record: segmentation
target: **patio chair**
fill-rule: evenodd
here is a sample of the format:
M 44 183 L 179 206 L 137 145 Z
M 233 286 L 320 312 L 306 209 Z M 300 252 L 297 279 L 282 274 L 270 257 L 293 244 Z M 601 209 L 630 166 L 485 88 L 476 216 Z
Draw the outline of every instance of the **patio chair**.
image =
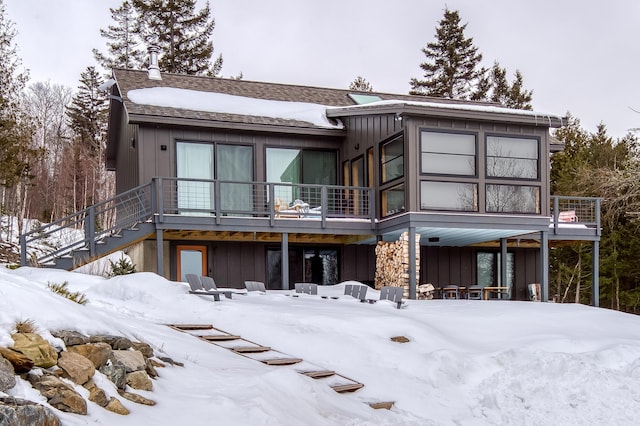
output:
M 472 285 L 468 287 L 467 288 L 467 296 L 469 300 L 482 300 L 483 298 L 483 290 L 482 286 L 476 285 Z
M 186 278 L 191 290 L 189 292 L 190 294 L 203 295 L 209 295 L 213 296 L 214 301 L 220 301 L 220 295 L 221 293 L 217 291 L 213 291 L 205 290 L 202 284 L 202 282 L 199 276 L 195 274 L 185 274 L 185 278 Z
M 397 309 L 400 309 L 405 302 L 402 301 L 403 296 L 404 292 L 404 287 L 399 287 L 385 286 L 381 288 L 380 300 L 388 300 L 396 304 Z
M 529 295 L 529 299 L 532 301 L 539 302 L 541 301 L 541 293 L 540 284 L 538 283 L 530 283 L 532 284 L 528 284 Z
M 234 292 L 235 291 L 227 290 L 222 290 L 217 287 L 215 281 L 212 277 L 207 276 L 204 276 L 200 277 L 202 284 L 203 288 L 208 291 L 216 291 L 220 293 L 225 295 L 225 297 L 231 299 Z
M 246 288 L 248 292 L 257 291 L 257 292 L 266 293 L 266 290 L 265 285 L 263 282 L 253 281 L 244 281 L 245 287 Z
M 296 293 L 303 293 L 313 295 L 317 295 L 318 293 L 318 285 L 314 283 L 296 283 L 295 285 L 295 289 Z
M 442 298 L 445 299 L 459 299 L 460 297 L 459 286 L 457 285 L 449 285 L 443 288 L 442 289 Z
M 360 285 L 346 284 L 344 294 L 348 295 L 360 300 L 362 302 L 368 301 L 366 298 L 366 294 L 369 286 L 364 285 Z

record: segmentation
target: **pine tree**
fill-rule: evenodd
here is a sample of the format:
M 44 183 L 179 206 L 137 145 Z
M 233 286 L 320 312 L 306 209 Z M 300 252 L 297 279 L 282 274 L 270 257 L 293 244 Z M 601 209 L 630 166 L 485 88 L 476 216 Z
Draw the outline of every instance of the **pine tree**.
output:
M 200 11 L 195 10 L 196 0 L 132 0 L 132 4 L 139 16 L 138 32 L 147 45 L 157 45 L 161 52 L 159 64 L 160 71 L 173 73 L 218 76 L 222 66 L 222 55 L 218 57 L 212 64 L 211 60 L 214 50 L 211 38 L 215 25 L 215 20 L 211 18 L 210 7 L 208 1 Z
M 349 90 L 351 90 L 363 92 L 370 92 L 374 91 L 372 86 L 365 78 L 361 76 L 357 76 L 355 80 L 350 83 L 349 88 Z
M 474 46 L 472 38 L 466 38 L 464 34 L 467 24 L 461 25 L 458 11 L 445 9 L 444 15 L 436 31 L 436 41 L 429 43 L 422 50 L 428 60 L 420 64 L 420 68 L 425 72 L 423 80 L 415 78 L 410 79 L 411 94 L 444 97 L 455 99 L 466 99 L 472 94 L 472 88 L 481 75 L 481 71 L 478 66 L 482 59 L 482 54 L 478 53 L 478 49 Z
M 93 49 L 93 53 L 95 58 L 103 68 L 110 70 L 114 68 L 139 69 L 145 61 L 145 52 L 139 48 L 142 43 L 138 35 L 135 31 L 137 18 L 133 7 L 130 0 L 124 0 L 121 6 L 118 9 L 110 8 L 111 16 L 116 25 L 110 25 L 106 30 L 100 29 L 101 36 L 107 40 L 108 54 L 103 54 L 97 49 Z
M 507 79 L 507 71 L 496 61 L 490 70 L 482 69 L 482 75 L 478 81 L 475 92 L 471 96 L 471 100 L 485 100 L 498 103 L 506 107 L 520 109 L 531 110 L 532 91 L 523 90 L 523 77 L 519 70 L 516 70 L 514 83 L 510 84 Z

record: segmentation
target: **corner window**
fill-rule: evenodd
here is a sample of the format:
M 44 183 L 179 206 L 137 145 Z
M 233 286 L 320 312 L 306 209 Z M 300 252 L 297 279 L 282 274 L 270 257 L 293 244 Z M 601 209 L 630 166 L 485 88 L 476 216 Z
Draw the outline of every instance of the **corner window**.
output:
M 382 216 L 387 216 L 405 211 L 405 203 L 404 184 L 400 184 L 385 190 L 381 191 Z
M 530 138 L 522 138 L 499 136 L 487 136 L 487 168 L 486 172 L 488 177 L 500 177 L 526 179 L 538 179 L 539 167 L 539 143 L 538 139 Z
M 385 183 L 401 177 L 404 175 L 404 140 L 403 136 L 399 136 L 381 145 L 381 180 L 383 184 Z
M 421 172 L 427 174 L 455 175 L 466 176 L 476 176 L 476 138 L 474 134 L 465 134 L 421 131 Z
M 532 186 L 498 185 L 492 185 L 490 184 L 486 186 L 486 212 L 493 212 L 518 213 L 529 213 L 540 214 L 540 188 Z
M 420 184 L 421 209 L 447 210 L 466 211 L 478 211 L 477 200 L 477 185 L 468 183 L 442 182 L 422 181 Z

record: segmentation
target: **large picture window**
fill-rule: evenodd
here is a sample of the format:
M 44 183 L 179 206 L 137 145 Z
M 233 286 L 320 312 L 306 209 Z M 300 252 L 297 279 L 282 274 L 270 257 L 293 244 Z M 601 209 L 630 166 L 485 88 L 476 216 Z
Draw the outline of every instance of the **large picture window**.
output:
M 477 185 L 469 183 L 441 182 L 423 181 L 420 183 L 421 209 L 449 210 L 464 211 L 478 211 L 477 200 Z
M 486 187 L 486 212 L 493 212 L 522 213 L 532 213 L 536 214 L 540 213 L 540 187 L 530 186 L 499 185 L 488 184 Z
M 403 136 L 399 136 L 381 145 L 381 180 L 383 184 L 404 176 L 404 140 Z
M 477 284 L 484 287 L 489 286 L 499 286 L 512 287 L 515 276 L 515 268 L 514 253 L 507 253 L 506 264 L 506 273 L 507 283 L 501 283 L 501 254 L 497 252 L 477 252 Z
M 457 175 L 464 176 L 476 176 L 476 138 L 474 134 L 448 133 L 421 131 L 421 172 L 427 174 Z
M 221 208 L 227 212 L 251 212 L 253 208 L 252 183 L 254 166 L 252 146 L 177 141 L 176 146 L 176 174 L 178 178 L 198 179 L 196 180 L 178 180 L 178 207 L 181 213 L 196 214 L 209 214 L 215 209 L 214 202 L 215 197 L 213 180 L 243 182 L 248 183 L 221 183 L 220 192 Z
M 538 139 L 530 138 L 522 138 L 499 136 L 487 136 L 487 177 L 500 177 L 526 179 L 538 179 L 539 169 L 539 143 Z

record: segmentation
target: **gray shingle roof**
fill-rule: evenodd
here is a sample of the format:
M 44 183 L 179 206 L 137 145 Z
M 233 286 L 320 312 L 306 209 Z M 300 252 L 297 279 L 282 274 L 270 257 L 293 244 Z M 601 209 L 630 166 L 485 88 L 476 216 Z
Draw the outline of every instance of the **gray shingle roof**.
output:
M 305 86 L 197 76 L 162 73 L 162 80 L 150 80 L 146 71 L 118 69 L 114 69 L 113 73 L 125 106 L 129 115 L 145 116 L 149 120 L 156 116 L 159 122 L 167 118 L 204 120 L 237 123 L 314 128 L 314 124 L 298 120 L 201 111 L 141 104 L 132 102 L 126 95 L 130 90 L 158 87 L 166 87 L 218 93 L 258 99 L 281 101 L 302 102 L 341 107 L 352 106 L 356 104 L 348 95 L 356 92 L 351 90 L 335 89 Z M 444 102 L 456 102 L 446 99 L 407 95 L 372 92 L 365 93 L 378 96 L 383 100 L 398 100 Z

